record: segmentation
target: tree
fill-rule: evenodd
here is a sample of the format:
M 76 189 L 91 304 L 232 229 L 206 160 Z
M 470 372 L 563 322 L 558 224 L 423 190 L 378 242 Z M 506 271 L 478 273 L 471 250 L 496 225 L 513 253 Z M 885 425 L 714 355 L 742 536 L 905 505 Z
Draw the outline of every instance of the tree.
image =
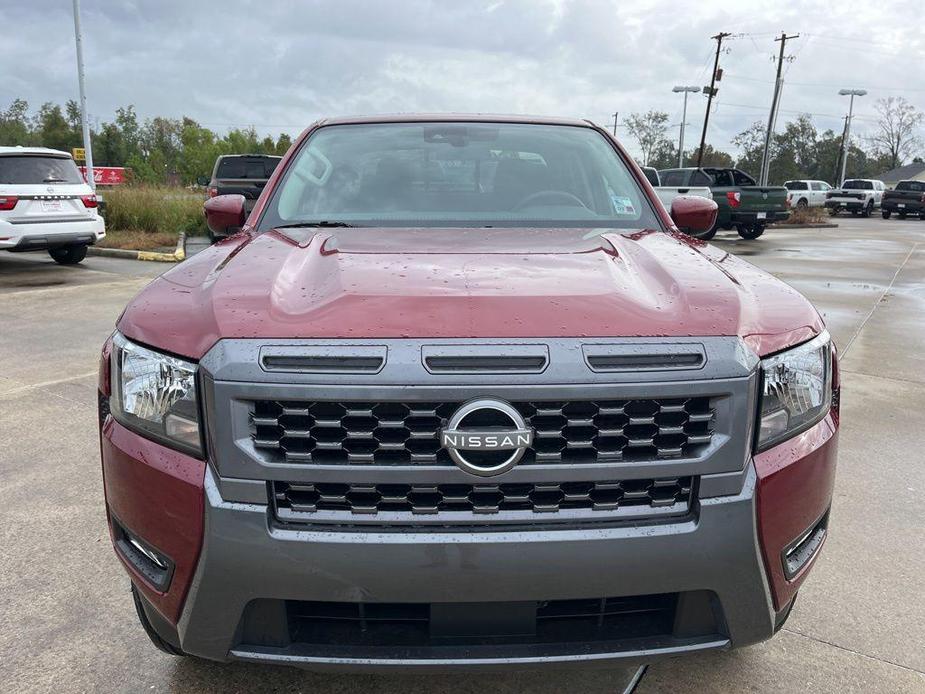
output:
M 890 169 L 900 167 L 908 157 L 921 146 L 921 141 L 914 133 L 925 121 L 925 115 L 919 111 L 902 97 L 888 97 L 880 99 L 876 102 L 875 109 L 879 115 L 877 127 L 873 135 L 868 138 L 871 145 L 875 152 L 883 154 Z
M 737 160 L 735 166 L 754 175 L 760 171 L 765 138 L 765 126 L 759 121 L 755 121 L 745 130 L 739 133 L 732 139 L 732 143 L 743 153 Z
M 735 160 L 731 155 L 721 150 L 716 150 L 711 144 L 705 144 L 703 154 L 701 166 L 706 167 L 728 168 L 735 166 Z M 693 148 L 685 153 L 685 161 L 688 166 L 695 166 L 699 146 Z
M 281 133 L 276 142 L 275 151 L 276 155 L 284 155 L 288 151 L 292 144 L 291 137 L 286 133 Z
M 668 127 L 667 123 L 670 116 L 665 112 L 651 110 L 644 114 L 632 113 L 624 122 L 630 135 L 636 140 L 642 153 L 643 165 L 647 165 L 653 155 L 665 141 L 665 137 Z
M 37 145 L 66 151 L 76 146 L 82 146 L 81 141 L 76 135 L 64 115 L 60 106 L 47 102 L 41 106 L 33 121 L 33 140 Z
M 15 99 L 7 109 L 0 113 L 0 145 L 6 145 L 10 146 L 31 144 L 31 134 L 28 113 L 28 103 L 22 99 Z

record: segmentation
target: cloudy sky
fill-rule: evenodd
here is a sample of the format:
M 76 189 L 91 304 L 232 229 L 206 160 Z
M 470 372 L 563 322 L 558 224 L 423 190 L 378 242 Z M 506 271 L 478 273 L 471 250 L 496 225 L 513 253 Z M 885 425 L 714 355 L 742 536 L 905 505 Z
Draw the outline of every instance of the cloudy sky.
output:
M 774 78 L 775 35 L 783 30 L 801 37 L 789 43 L 780 122 L 808 111 L 819 129 L 839 129 L 848 98 L 836 95 L 840 87 L 865 87 L 870 93 L 856 104 L 855 130 L 871 128 L 875 99 L 896 94 L 925 110 L 925 72 L 918 68 L 925 53 L 921 0 L 898 2 L 701 1 L 621 0 L 252 0 L 82 0 L 89 111 L 93 120 L 110 121 L 117 106 L 133 104 L 141 117 L 187 115 L 216 130 L 252 125 L 261 133 L 297 132 L 314 119 L 326 115 L 419 111 L 506 112 L 579 116 L 610 124 L 615 110 L 622 115 L 652 109 L 667 111 L 675 127 L 681 120 L 681 96 L 671 92 L 672 85 L 707 85 L 715 46 L 709 37 L 721 30 L 735 33 L 720 61 L 725 72 L 707 141 L 726 149 L 733 135 L 767 114 Z M 0 110 L 20 96 L 34 107 L 45 101 L 63 102 L 78 95 L 71 0 L 0 0 L 4 29 L 0 50 Z M 698 139 L 706 98 L 695 93 L 689 105 L 687 144 Z

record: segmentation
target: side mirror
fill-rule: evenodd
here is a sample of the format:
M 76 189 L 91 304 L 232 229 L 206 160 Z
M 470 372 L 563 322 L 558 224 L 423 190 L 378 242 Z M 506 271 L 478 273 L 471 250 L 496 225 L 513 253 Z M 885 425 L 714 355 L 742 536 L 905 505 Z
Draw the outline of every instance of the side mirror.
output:
M 689 233 L 698 233 L 707 231 L 712 228 L 716 221 L 718 209 L 717 203 L 710 199 L 697 196 L 679 196 L 672 201 L 670 215 L 672 219 L 682 232 Z
M 203 187 L 208 186 L 210 182 L 210 178 L 206 176 L 197 176 L 196 181 L 197 185 Z
M 221 195 L 208 199 L 204 204 L 204 212 L 208 228 L 216 235 L 223 236 L 235 233 L 244 225 L 246 219 L 245 208 L 245 199 L 243 195 L 234 194 Z

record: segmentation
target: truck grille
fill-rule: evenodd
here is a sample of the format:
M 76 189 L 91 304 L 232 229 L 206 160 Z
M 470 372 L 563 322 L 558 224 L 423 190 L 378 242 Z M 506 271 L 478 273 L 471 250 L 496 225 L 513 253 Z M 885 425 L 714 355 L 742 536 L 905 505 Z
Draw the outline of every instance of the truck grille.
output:
M 461 403 L 283 401 L 263 400 L 253 402 L 250 420 L 252 445 L 275 462 L 303 464 L 453 465 L 447 452 L 440 446 L 438 434 Z M 709 397 L 555 402 L 512 402 L 535 433 L 534 443 L 518 464 L 597 463 L 670 459 L 697 456 L 712 440 L 715 413 Z
M 330 521 L 342 516 L 348 523 L 355 516 L 387 516 L 389 521 L 399 522 L 405 517 L 439 514 L 442 520 L 476 520 L 476 516 L 506 513 L 513 521 L 520 517 L 535 518 L 535 514 L 555 514 L 566 511 L 614 512 L 629 509 L 641 511 L 647 516 L 654 508 L 685 512 L 689 509 L 693 479 L 689 477 L 679 478 L 598 482 L 467 484 L 407 484 L 273 483 L 273 498 L 277 518 L 284 522 L 312 522 L 318 513 Z

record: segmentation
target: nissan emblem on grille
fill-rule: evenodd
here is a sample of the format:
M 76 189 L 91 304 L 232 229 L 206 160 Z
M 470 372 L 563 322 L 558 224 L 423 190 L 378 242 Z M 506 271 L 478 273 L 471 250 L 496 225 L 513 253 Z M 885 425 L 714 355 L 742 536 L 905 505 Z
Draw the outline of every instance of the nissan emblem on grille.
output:
M 520 459 L 533 442 L 533 432 L 519 412 L 508 403 L 493 399 L 479 399 L 470 401 L 461 406 L 450 418 L 445 429 L 440 432 L 440 441 L 456 465 L 465 471 L 477 476 L 494 476 L 510 470 Z

